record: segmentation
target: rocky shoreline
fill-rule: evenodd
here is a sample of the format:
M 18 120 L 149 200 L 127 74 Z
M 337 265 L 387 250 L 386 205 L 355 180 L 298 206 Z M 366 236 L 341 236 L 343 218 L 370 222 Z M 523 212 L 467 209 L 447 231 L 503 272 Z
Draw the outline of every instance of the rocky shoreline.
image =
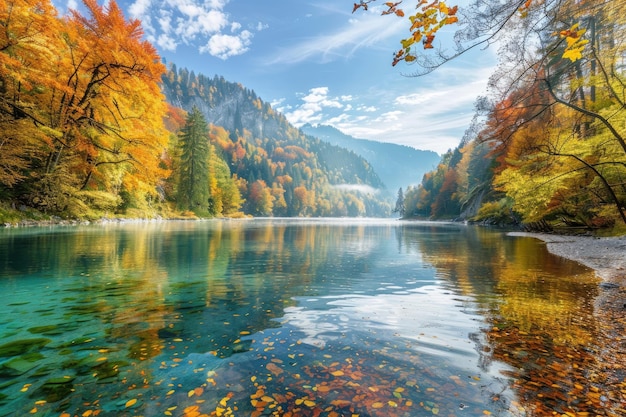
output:
M 545 242 L 549 252 L 554 254 L 580 263 L 595 270 L 599 276 L 606 282 L 622 286 L 626 283 L 626 236 L 601 238 L 588 236 L 574 236 L 519 232 L 510 232 L 510 236 L 524 236 L 537 238 Z

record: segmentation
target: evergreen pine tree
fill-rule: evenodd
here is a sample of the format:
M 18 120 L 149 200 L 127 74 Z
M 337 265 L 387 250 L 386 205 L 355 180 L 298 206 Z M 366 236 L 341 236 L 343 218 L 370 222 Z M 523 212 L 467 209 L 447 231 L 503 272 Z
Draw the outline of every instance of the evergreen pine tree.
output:
M 404 217 L 405 213 L 405 208 L 403 191 L 402 188 L 399 188 L 398 193 L 398 195 L 395 207 L 393 211 L 399 213 L 400 217 Z
M 206 215 L 209 211 L 209 200 L 210 196 L 208 163 L 210 154 L 207 123 L 202 113 L 195 105 L 187 117 L 185 125 L 182 130 L 180 140 L 181 156 L 177 202 L 180 209 L 185 210 L 190 210 L 199 215 Z

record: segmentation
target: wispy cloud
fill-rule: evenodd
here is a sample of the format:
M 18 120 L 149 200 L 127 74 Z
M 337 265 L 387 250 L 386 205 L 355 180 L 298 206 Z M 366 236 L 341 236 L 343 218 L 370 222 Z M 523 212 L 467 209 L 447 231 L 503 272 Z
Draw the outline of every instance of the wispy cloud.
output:
M 399 19 L 390 19 L 382 18 L 375 13 L 371 13 L 357 19 L 353 18 L 349 19 L 343 27 L 336 29 L 333 33 L 319 36 L 289 45 L 288 50 L 280 50 L 273 56 L 266 59 L 266 65 L 279 65 L 299 63 L 314 58 L 322 62 L 327 62 L 340 57 L 350 57 L 362 48 L 371 47 L 380 41 L 395 36 L 406 28 L 406 23 Z
M 163 50 L 174 51 L 180 44 L 195 45 L 200 53 L 207 53 L 222 59 L 245 53 L 251 44 L 254 35 L 252 30 L 262 30 L 267 28 L 261 21 L 251 30 L 242 28 L 240 23 L 232 20 L 230 16 L 223 10 L 230 0 L 167 0 L 163 1 L 149 0 L 136 0 L 127 8 L 132 17 L 141 20 L 148 40 L 154 43 Z

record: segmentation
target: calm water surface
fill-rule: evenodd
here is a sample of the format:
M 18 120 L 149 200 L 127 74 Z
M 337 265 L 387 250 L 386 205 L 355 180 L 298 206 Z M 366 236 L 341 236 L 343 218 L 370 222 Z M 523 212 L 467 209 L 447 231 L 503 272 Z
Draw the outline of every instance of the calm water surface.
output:
M 593 299 L 598 284 L 590 270 L 551 255 L 534 239 L 508 237 L 496 231 L 459 225 L 391 221 L 323 220 L 258 220 L 183 222 L 0 230 L 0 416 L 283 416 L 296 415 L 309 416 L 524 416 L 597 410 L 603 406 L 584 370 L 594 359 L 583 353 L 594 341 Z

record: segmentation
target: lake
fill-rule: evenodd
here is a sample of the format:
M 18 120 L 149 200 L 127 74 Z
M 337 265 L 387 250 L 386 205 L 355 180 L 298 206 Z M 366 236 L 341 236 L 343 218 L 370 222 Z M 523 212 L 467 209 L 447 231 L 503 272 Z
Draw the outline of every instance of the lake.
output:
M 606 398 L 592 376 L 597 325 L 593 309 L 599 281 L 591 270 L 548 253 L 543 244 L 531 238 L 511 237 L 498 230 L 457 224 L 346 219 L 307 220 L 253 219 L 0 229 L 0 416 L 335 416 L 466 416 L 605 415 Z

